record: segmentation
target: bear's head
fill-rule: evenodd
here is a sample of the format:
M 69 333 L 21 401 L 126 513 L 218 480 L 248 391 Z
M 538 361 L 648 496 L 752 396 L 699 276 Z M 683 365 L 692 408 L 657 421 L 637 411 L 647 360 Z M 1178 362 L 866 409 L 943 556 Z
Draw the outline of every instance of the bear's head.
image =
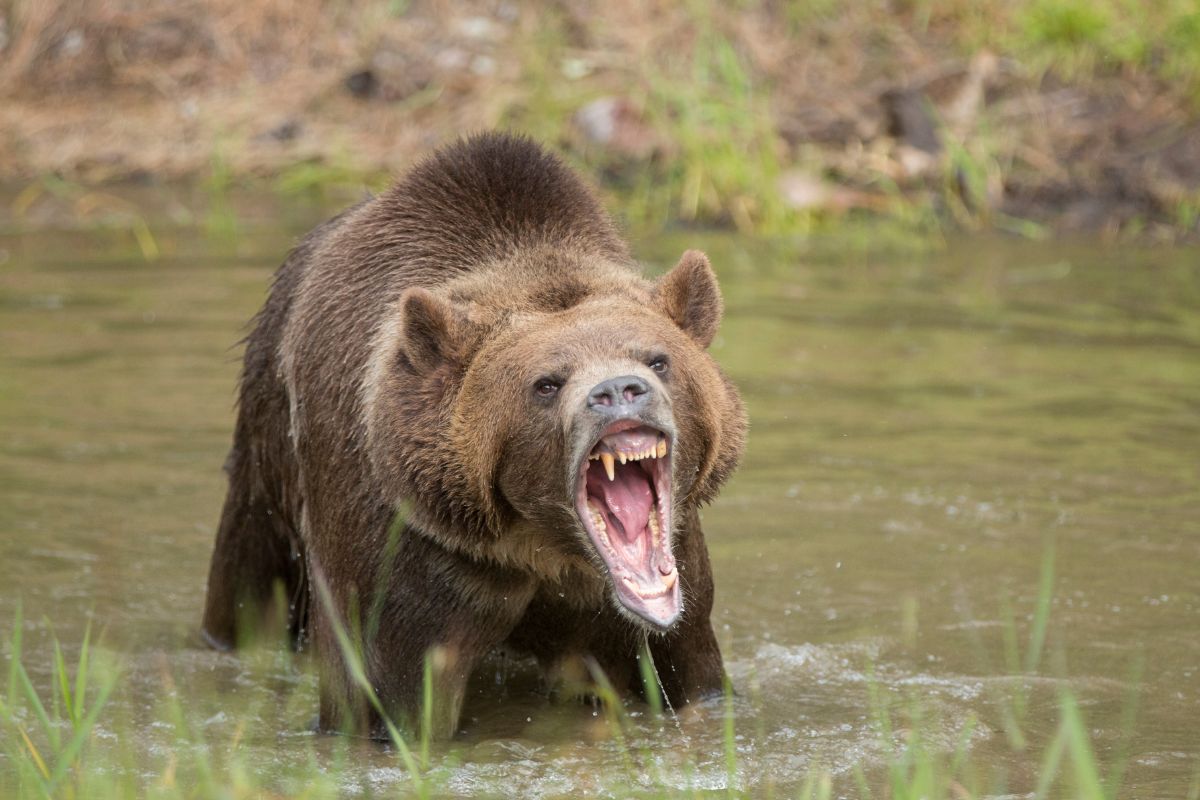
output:
M 448 545 L 477 556 L 549 550 L 605 575 L 618 608 L 640 623 L 664 630 L 677 620 L 684 606 L 673 548 L 685 511 L 712 498 L 737 464 L 744 445 L 746 423 L 741 399 L 706 351 L 717 331 L 723 306 L 714 274 L 704 254 L 689 250 L 674 269 L 652 284 L 621 265 L 564 263 L 562 254 L 538 255 L 431 290 L 408 289 L 378 339 L 365 397 L 370 454 L 385 491 L 411 502 L 416 525 Z

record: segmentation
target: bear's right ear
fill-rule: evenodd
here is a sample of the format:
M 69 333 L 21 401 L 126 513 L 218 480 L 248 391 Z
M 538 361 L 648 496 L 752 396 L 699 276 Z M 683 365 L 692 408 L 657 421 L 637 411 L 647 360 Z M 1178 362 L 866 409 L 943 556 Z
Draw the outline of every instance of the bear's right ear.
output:
M 655 283 L 654 294 L 661 307 L 676 324 L 703 348 L 707 348 L 715 336 L 723 313 L 723 304 L 715 275 L 705 254 L 697 250 L 688 250 L 682 256 L 678 264 Z
M 457 313 L 450 303 L 424 288 L 410 288 L 403 293 L 399 301 L 400 317 L 400 350 L 418 373 L 430 372 L 442 364 L 455 358 L 457 354 L 457 341 L 460 325 Z

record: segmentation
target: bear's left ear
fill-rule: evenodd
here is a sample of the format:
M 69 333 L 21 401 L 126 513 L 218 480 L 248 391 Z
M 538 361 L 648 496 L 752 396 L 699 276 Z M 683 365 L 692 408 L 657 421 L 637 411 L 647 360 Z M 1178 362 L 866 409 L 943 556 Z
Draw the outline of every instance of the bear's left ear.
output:
M 424 288 L 414 287 L 406 290 L 400 298 L 399 305 L 401 314 L 400 333 L 400 345 L 409 362 L 418 373 L 431 372 L 443 363 L 454 359 L 458 355 L 457 346 L 463 324 L 450 302 Z
M 715 336 L 723 313 L 723 304 L 715 275 L 705 254 L 697 250 L 688 250 L 682 256 L 678 264 L 657 282 L 654 289 L 654 296 L 660 306 L 671 319 L 703 348 L 707 348 Z

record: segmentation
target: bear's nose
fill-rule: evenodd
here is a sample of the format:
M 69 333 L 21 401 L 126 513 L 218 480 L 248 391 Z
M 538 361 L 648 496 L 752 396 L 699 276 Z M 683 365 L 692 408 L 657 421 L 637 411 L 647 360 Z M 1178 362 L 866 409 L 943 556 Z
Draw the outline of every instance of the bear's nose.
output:
M 588 407 L 607 416 L 623 416 L 638 412 L 646 405 L 650 397 L 650 386 L 639 377 L 628 375 L 605 380 L 593 387 L 588 396 Z

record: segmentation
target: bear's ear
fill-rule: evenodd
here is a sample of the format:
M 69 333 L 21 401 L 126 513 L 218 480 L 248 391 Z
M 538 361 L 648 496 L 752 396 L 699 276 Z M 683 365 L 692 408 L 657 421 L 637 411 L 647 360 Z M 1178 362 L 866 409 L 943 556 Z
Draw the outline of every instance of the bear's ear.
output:
M 403 293 L 399 301 L 400 317 L 400 350 L 407 358 L 417 372 L 429 372 L 457 356 L 457 343 L 461 325 L 456 311 L 448 301 L 423 288 L 410 288 Z
M 715 336 L 723 313 L 723 304 L 715 275 L 705 254 L 697 250 L 688 250 L 682 256 L 678 264 L 657 282 L 654 289 L 655 298 L 667 315 L 702 347 L 706 349 Z

